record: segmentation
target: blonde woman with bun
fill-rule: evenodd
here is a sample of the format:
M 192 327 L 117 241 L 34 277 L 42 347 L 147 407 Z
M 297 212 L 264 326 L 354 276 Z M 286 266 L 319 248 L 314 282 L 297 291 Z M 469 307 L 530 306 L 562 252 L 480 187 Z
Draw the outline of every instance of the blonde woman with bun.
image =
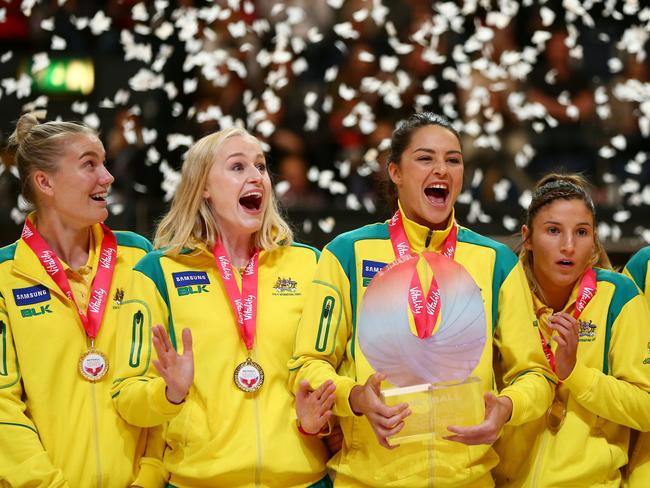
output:
M 131 232 L 113 232 L 102 223 L 108 216 L 107 197 L 113 178 L 105 166 L 105 150 L 95 131 L 83 125 L 69 122 L 39 122 L 32 114 L 20 117 L 10 141 L 22 184 L 22 195 L 35 209 L 27 218 L 21 237 L 13 244 L 0 249 L 0 479 L 11 487 L 122 487 L 133 485 L 148 487 L 164 486 L 165 475 L 159 459 L 162 453 L 160 433 L 132 426 L 122 420 L 112 406 L 110 391 L 115 372 L 113 351 L 117 327 L 116 316 L 121 305 L 130 299 L 122 293 L 133 265 L 151 249 L 150 242 Z

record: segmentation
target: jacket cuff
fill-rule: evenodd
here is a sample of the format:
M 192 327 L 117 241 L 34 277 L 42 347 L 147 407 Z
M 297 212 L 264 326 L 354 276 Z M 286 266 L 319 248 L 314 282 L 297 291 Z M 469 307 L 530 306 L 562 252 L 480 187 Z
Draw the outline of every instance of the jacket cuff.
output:
M 167 485 L 168 473 L 161 460 L 143 457 L 140 461 L 140 469 L 136 478 L 131 485 L 146 488 L 163 488 Z
M 590 390 L 592 384 L 594 379 L 594 370 L 577 361 L 571 373 L 563 382 L 574 396 L 578 398 L 585 393 Z
M 166 396 L 166 385 L 164 379 L 160 377 L 151 380 L 150 388 L 153 390 L 151 395 L 152 405 L 157 412 L 168 420 L 172 418 L 181 411 L 185 403 L 185 400 L 179 404 L 174 404 L 169 401 Z
M 333 413 L 340 417 L 351 417 L 356 416 L 351 407 L 349 402 L 349 398 L 352 388 L 358 385 L 358 383 L 352 379 L 347 377 L 339 377 L 336 383 L 336 399 L 334 404 Z
M 508 397 L 512 403 L 512 410 L 510 418 L 505 425 L 518 426 L 531 420 L 528 415 L 526 405 L 526 395 L 516 390 L 509 390 L 506 388 L 496 397 Z

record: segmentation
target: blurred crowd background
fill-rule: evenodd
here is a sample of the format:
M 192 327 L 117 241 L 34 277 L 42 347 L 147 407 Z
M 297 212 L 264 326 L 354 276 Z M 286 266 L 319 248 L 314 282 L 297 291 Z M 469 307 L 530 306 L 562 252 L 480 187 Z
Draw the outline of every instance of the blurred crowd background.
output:
M 591 182 L 600 220 L 599 232 L 617 265 L 650 240 L 650 144 L 650 68 L 649 64 L 650 10 L 642 1 L 582 0 L 499 0 L 431 1 L 414 0 L 156 1 L 110 0 L 0 0 L 0 227 L 0 245 L 15 241 L 26 212 L 11 155 L 3 149 L 17 119 L 25 110 L 44 110 L 48 120 L 56 118 L 80 120 L 98 129 L 107 151 L 107 164 L 116 179 L 110 199 L 110 226 L 149 235 L 174 192 L 186 148 L 203 135 L 238 123 L 264 140 L 276 190 L 301 240 L 320 247 L 338 233 L 390 215 L 382 194 L 388 142 L 395 123 L 414 111 L 431 110 L 446 114 L 462 130 L 465 161 L 465 188 L 456 210 L 461 224 L 513 244 L 536 177 L 553 169 L 583 172 Z

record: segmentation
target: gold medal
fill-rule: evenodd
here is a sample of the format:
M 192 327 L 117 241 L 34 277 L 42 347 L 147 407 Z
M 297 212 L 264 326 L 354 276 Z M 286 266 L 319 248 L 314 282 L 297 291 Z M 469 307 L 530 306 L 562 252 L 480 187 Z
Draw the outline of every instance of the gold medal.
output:
M 556 397 L 551 405 L 548 409 L 546 413 L 546 421 L 549 431 L 555 434 L 559 431 L 563 424 L 566 416 L 567 410 L 566 405 L 560 399 Z
M 91 347 L 88 351 L 81 355 L 78 368 L 82 377 L 88 381 L 93 382 L 98 382 L 105 376 L 108 370 L 108 360 L 102 352 L 98 351 Z
M 255 392 L 260 389 L 264 381 L 264 373 L 260 365 L 249 358 L 248 358 L 237 366 L 234 372 L 234 382 L 239 389 L 245 392 Z

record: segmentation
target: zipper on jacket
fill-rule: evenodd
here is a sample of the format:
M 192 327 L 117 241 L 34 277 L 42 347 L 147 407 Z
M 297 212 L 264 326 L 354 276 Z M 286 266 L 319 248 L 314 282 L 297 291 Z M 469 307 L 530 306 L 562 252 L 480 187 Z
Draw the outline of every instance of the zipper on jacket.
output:
M 262 450 L 261 427 L 261 419 L 259 409 L 259 401 L 256 394 L 253 400 L 254 404 L 255 419 L 256 425 L 256 434 L 257 440 L 256 444 L 257 452 L 257 457 L 255 469 L 255 487 L 263 487 L 261 478 L 262 476 Z
M 533 477 L 531 487 L 533 488 L 537 487 L 539 477 L 545 452 L 551 433 L 545 428 L 545 429 L 542 435 L 542 440 L 540 444 L 540 448 L 536 457 L 533 473 Z
M 98 415 L 97 408 L 97 400 L 96 389 L 97 385 L 94 383 L 90 383 L 92 403 L 92 410 L 94 429 L 94 439 L 95 447 L 96 467 L 97 471 L 96 476 L 97 481 L 96 488 L 102 488 L 103 482 L 103 474 L 102 469 L 100 448 Z
M 433 229 L 428 229 L 428 232 L 425 241 L 424 247 L 425 249 L 428 248 L 429 244 L 430 244 L 433 232 Z

